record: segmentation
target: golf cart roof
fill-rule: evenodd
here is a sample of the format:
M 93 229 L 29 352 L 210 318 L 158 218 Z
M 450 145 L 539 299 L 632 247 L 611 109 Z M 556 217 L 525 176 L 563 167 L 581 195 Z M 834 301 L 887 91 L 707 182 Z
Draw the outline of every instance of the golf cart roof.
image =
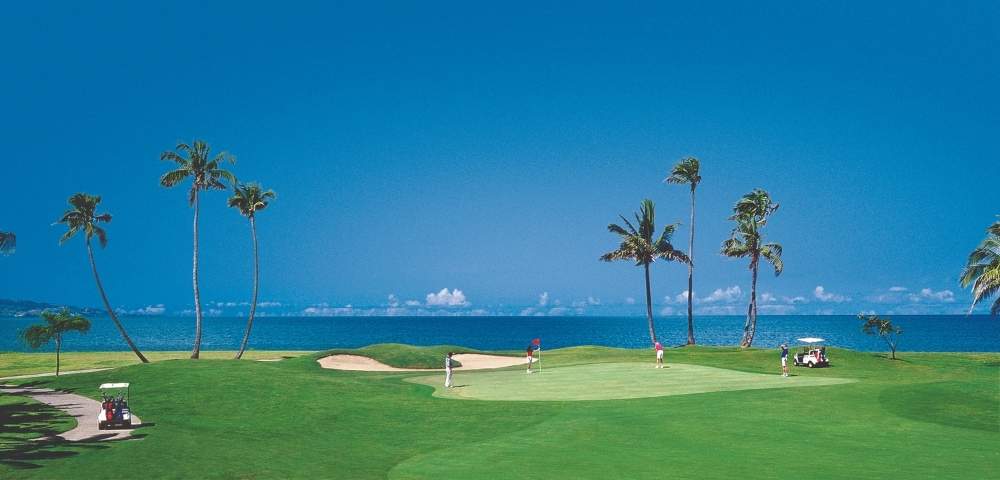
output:
M 804 343 L 818 343 L 823 342 L 826 340 L 822 338 L 812 337 L 806 337 L 804 338 L 798 338 L 797 340 Z
M 104 389 L 109 389 L 128 388 L 130 384 L 128 383 L 106 383 L 101 385 L 100 384 L 99 389 L 103 390 Z

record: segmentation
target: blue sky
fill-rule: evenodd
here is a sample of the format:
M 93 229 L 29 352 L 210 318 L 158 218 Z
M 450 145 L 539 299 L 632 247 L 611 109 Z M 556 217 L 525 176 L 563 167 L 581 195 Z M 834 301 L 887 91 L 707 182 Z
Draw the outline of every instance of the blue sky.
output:
M 604 227 L 647 197 L 657 201 L 657 222 L 688 222 L 688 190 L 660 183 L 673 163 L 688 154 L 701 158 L 704 180 L 698 191 L 695 294 L 701 314 L 742 313 L 750 286 L 746 263 L 717 255 L 731 225 L 726 219 L 736 198 L 755 187 L 766 188 L 781 205 L 766 234 L 785 246 L 785 274 L 761 276 L 764 313 L 952 313 L 966 310 L 969 296 L 956 282 L 965 258 L 1000 211 L 1000 115 L 999 5 L 994 2 L 912 2 L 861 4 L 716 3 L 709 6 L 656 3 L 626 6 L 521 3 L 489 5 L 366 2 L 348 6 L 327 2 L 282 4 L 281 8 L 234 3 L 104 4 L 53 3 L 9 6 L 0 22 L 3 159 L 0 228 L 18 232 L 18 251 L 0 260 L 0 296 L 84 305 L 99 305 L 81 240 L 58 247 L 59 227 L 51 226 L 76 190 L 104 195 L 103 207 L 115 216 L 98 262 L 112 303 L 124 310 L 175 313 L 190 309 L 191 214 L 183 189 L 159 188 L 160 152 L 198 137 L 237 156 L 236 175 L 277 190 L 279 199 L 259 217 L 264 313 L 642 313 L 642 271 L 628 264 L 606 265 L 596 258 L 617 244 Z M 250 296 L 250 247 L 247 221 L 225 206 L 226 193 L 211 192 L 202 197 L 202 298 L 221 313 L 237 313 Z M 652 274 L 658 313 L 681 312 L 687 271 L 680 265 L 656 263 Z M 675 239 L 686 246 L 686 224 Z

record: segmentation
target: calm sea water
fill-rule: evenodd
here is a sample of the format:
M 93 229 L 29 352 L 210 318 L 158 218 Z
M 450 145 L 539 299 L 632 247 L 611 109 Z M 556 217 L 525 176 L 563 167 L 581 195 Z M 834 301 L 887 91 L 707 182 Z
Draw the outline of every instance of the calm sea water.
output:
M 648 345 L 646 319 L 641 317 L 264 317 L 255 319 L 250 348 L 265 350 L 318 350 L 392 342 L 419 345 L 451 344 L 490 350 L 523 348 L 532 338 L 540 337 L 545 348 L 586 345 L 640 348 Z M 984 316 L 894 316 L 893 321 L 904 329 L 898 348 L 905 351 L 1000 351 L 1000 318 Z M 802 337 L 815 336 L 825 338 L 828 345 L 866 351 L 881 351 L 885 348 L 879 339 L 862 334 L 859 321 L 853 316 L 761 316 L 759 320 L 754 346 L 770 347 Z M 126 317 L 121 320 L 141 350 L 186 350 L 192 348 L 194 319 L 190 317 Z M 64 339 L 64 350 L 71 351 L 127 350 L 112 322 L 106 317 L 94 317 L 91 332 L 85 335 L 72 334 Z M 734 345 L 738 342 L 744 319 L 730 316 L 701 316 L 694 319 L 698 344 L 711 345 Z M 204 318 L 203 350 L 233 350 L 238 348 L 246 322 L 246 318 Z M 0 351 L 29 351 L 18 339 L 16 332 L 39 319 L 0 317 Z M 686 317 L 657 318 L 658 334 L 665 345 L 680 345 L 686 340 Z

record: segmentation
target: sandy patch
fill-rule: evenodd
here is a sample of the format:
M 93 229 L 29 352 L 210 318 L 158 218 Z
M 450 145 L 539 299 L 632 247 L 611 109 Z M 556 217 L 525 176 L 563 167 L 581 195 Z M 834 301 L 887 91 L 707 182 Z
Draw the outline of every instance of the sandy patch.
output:
M 390 366 L 368 357 L 344 354 L 325 356 L 317 360 L 322 368 L 353 371 L 392 372 L 397 371 L 442 371 L 445 369 L 423 369 L 399 368 Z M 452 357 L 463 365 L 455 370 L 474 370 L 500 368 L 525 364 L 525 358 L 518 357 L 478 354 L 456 354 Z

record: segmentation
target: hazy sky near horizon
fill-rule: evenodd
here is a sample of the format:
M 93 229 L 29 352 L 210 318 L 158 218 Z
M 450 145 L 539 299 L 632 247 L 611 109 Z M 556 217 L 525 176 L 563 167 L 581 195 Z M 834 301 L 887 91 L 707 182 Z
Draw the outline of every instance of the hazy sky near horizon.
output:
M 160 152 L 198 137 L 237 156 L 236 175 L 277 190 L 279 198 L 258 217 L 262 274 L 261 299 L 275 304 L 264 313 L 640 313 L 643 299 L 642 271 L 627 263 L 607 265 L 596 258 L 618 244 L 605 227 L 649 197 L 657 202 L 657 223 L 682 222 L 674 244 L 687 249 L 688 188 L 661 183 L 671 166 L 684 155 L 701 158 L 704 181 L 698 189 L 695 294 L 701 314 L 742 313 L 751 281 L 745 262 L 719 256 L 733 202 L 755 187 L 766 188 L 781 205 L 765 234 L 785 246 L 785 273 L 777 278 L 763 269 L 759 287 L 764 313 L 953 313 L 967 310 L 970 295 L 957 284 L 965 258 L 1000 212 L 1000 48 L 1000 6 L 997 2 L 756 3 L 606 5 L 523 2 L 498 4 L 374 2 L 352 5 L 288 2 L 278 8 L 239 3 L 27 3 L 7 5 L 0 25 L 3 161 L 0 229 L 18 233 L 17 254 L 0 258 L 0 297 L 99 306 L 81 238 L 59 248 L 60 226 L 52 226 L 74 191 L 101 194 L 103 209 L 113 214 L 108 247 L 96 256 L 111 302 L 122 309 L 173 313 L 191 309 L 191 214 L 184 187 L 161 189 L 157 178 L 171 166 L 158 160 Z M 251 255 L 248 222 L 225 205 L 226 192 L 208 192 L 202 197 L 201 250 L 202 299 L 212 308 L 231 314 L 250 298 Z M 681 265 L 656 263 L 652 285 L 659 315 L 682 312 L 687 270 Z

